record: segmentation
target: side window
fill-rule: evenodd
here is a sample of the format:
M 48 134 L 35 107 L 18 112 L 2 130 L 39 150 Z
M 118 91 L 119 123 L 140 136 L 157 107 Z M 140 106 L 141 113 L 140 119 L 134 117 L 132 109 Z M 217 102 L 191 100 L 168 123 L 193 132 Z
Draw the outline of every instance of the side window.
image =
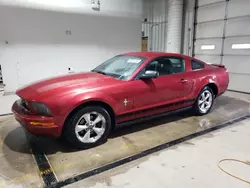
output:
M 192 69 L 193 70 L 203 69 L 204 68 L 204 64 L 193 60 L 191 61 Z
M 171 74 L 173 74 L 185 72 L 185 61 L 183 59 L 177 58 L 166 58 L 168 57 L 164 58 L 165 64 L 169 65 L 171 72 Z
M 146 66 L 146 72 L 148 70 L 157 71 L 157 66 L 159 62 L 158 60 L 155 60 L 151 62 Z
M 185 72 L 185 61 L 182 59 L 174 57 L 162 57 L 158 59 L 153 61 L 146 66 L 146 70 L 144 71 L 151 70 L 158 71 L 160 75 L 161 76 L 173 74 L 184 72 Z

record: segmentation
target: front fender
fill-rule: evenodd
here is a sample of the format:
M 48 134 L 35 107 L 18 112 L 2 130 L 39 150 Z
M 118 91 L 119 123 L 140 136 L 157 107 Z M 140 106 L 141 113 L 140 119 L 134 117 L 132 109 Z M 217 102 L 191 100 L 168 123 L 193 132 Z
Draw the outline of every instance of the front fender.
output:
M 102 92 L 98 92 L 97 91 L 89 93 L 79 95 L 74 98 L 74 106 L 71 108 L 74 109 L 78 106 L 88 102 L 95 101 L 97 101 L 102 102 L 107 104 L 111 107 L 115 106 L 116 102 L 113 98 L 108 95 L 104 95 L 106 94 Z
M 73 110 L 79 106 L 91 101 L 96 102 L 101 102 L 105 103 L 111 107 L 115 106 L 116 102 L 114 99 L 102 92 L 95 91 L 93 92 L 79 94 L 75 96 L 72 98 L 67 98 L 65 102 L 64 100 L 64 104 L 61 103 L 61 109 L 64 108 L 63 113 L 61 110 L 61 114 L 64 118 L 63 123 L 69 115 Z M 116 111 L 113 108 L 114 112 Z M 66 105 L 66 109 L 65 107 Z

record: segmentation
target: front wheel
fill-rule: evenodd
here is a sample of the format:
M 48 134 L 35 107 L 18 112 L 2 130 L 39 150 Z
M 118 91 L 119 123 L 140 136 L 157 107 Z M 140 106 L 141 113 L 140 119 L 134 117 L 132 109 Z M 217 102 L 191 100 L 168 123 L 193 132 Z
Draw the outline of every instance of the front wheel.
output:
M 194 109 L 197 115 L 203 115 L 208 114 L 211 110 L 213 106 L 214 102 L 214 95 L 213 90 L 209 87 L 207 86 L 202 89 L 202 90 L 199 94 L 194 105 Z
M 93 147 L 98 145 L 105 141 L 107 138 L 111 129 L 111 118 L 109 114 L 104 108 L 97 106 L 90 106 L 82 109 L 75 113 L 69 120 L 66 124 L 65 126 L 64 135 L 67 140 L 74 146 L 80 149 L 83 149 Z

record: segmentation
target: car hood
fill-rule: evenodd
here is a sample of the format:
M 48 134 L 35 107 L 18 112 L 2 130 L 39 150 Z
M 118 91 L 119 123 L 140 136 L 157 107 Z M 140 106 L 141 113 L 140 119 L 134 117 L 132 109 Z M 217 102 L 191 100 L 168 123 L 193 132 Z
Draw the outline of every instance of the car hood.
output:
M 120 81 L 117 79 L 97 73 L 93 72 L 88 72 L 86 73 L 78 73 L 59 76 L 43 80 L 33 83 L 32 83 L 17 90 L 16 94 L 20 97 L 23 98 L 27 100 L 37 100 L 42 98 L 46 98 L 51 96 L 55 96 L 62 95 L 66 93 L 72 93 L 77 91 L 78 94 L 81 93 L 85 92 L 90 89 L 95 89 L 106 86 L 112 85 Z

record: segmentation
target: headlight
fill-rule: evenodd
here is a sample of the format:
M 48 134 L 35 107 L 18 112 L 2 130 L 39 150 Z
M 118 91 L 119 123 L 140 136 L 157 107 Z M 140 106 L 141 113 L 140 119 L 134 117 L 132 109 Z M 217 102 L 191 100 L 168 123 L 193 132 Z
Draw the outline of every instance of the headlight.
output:
M 33 109 L 37 115 L 44 116 L 52 116 L 52 114 L 50 110 L 45 104 L 36 102 L 31 102 Z

